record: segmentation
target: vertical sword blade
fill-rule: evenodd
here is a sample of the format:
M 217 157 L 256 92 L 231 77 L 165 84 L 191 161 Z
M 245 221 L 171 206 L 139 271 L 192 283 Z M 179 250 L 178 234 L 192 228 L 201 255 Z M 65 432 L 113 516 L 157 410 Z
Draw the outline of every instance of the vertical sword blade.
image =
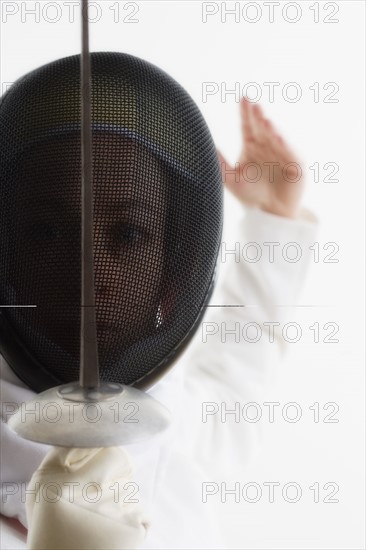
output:
M 80 386 L 85 387 L 99 387 L 99 369 L 95 305 L 94 282 L 93 233 L 93 183 L 92 160 L 92 122 L 91 103 L 91 64 L 89 46 L 88 0 L 82 0 L 81 6 L 82 12 L 82 44 L 81 67 L 81 137 L 82 159 L 82 186 L 81 201 L 82 221 L 81 244 L 81 321 L 80 344 Z

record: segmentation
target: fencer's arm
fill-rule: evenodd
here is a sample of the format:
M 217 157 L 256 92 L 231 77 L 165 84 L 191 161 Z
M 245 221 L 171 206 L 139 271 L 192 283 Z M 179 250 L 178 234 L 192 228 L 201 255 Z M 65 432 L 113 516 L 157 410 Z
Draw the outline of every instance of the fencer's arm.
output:
M 267 213 L 251 207 L 241 221 L 239 236 L 232 241 L 239 243 L 234 254 L 220 254 L 229 263 L 220 290 L 215 297 L 215 305 L 220 301 L 222 308 L 210 307 L 186 359 L 185 382 L 186 409 L 190 415 L 187 437 L 187 446 L 192 445 L 191 452 L 210 472 L 213 466 L 242 467 L 256 451 L 261 434 L 260 423 L 244 422 L 234 414 L 225 416 L 225 410 L 237 410 L 240 415 L 246 403 L 260 402 L 266 389 L 273 378 L 286 343 L 282 336 L 284 322 L 294 315 L 297 302 L 313 252 L 309 248 L 316 240 L 317 224 L 313 214 L 303 209 L 297 218 L 291 219 Z M 250 262 L 247 258 L 255 258 L 257 253 L 263 256 L 256 262 Z M 227 243 L 227 249 L 235 249 L 232 243 Z M 289 261 L 297 257 L 299 261 Z
M 0 503 L 0 514 L 18 519 L 27 528 L 25 505 L 27 486 L 31 477 L 49 450 L 49 446 L 23 439 L 15 434 L 9 427 L 7 422 L 11 414 L 17 411 L 21 404 L 29 401 L 34 398 L 36 394 L 26 386 L 12 371 L 0 353 L 0 402 L 1 406 L 0 423 Z M 32 414 L 32 410 L 27 410 L 27 414 Z

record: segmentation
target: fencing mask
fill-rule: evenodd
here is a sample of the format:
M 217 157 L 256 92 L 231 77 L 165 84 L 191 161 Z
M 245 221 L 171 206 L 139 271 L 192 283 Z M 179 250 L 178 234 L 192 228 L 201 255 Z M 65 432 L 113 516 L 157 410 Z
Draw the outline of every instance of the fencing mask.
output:
M 98 350 L 101 381 L 116 382 L 145 389 L 162 376 L 191 338 L 199 324 L 212 290 L 222 227 L 222 183 L 215 145 L 200 111 L 185 90 L 167 74 L 152 64 L 127 54 L 103 52 L 91 54 L 92 84 L 92 137 L 94 193 L 93 202 L 95 303 Z M 73 56 L 52 62 L 22 77 L 3 95 L 0 111 L 0 306 L 0 341 L 0 351 L 18 376 L 35 391 L 39 392 L 59 384 L 75 381 L 79 377 L 80 354 L 81 219 L 80 86 L 80 56 Z

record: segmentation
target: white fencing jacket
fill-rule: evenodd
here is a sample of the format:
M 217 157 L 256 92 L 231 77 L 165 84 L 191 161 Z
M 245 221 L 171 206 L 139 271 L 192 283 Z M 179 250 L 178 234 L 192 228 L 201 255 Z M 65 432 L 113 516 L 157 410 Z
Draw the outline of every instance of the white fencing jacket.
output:
M 135 471 L 131 479 L 138 489 L 137 499 L 149 525 L 146 536 L 139 547 L 146 549 L 176 549 L 225 548 L 224 534 L 220 532 L 220 522 L 206 495 L 213 487 L 212 482 L 222 480 L 226 472 L 241 472 L 256 451 L 260 437 L 260 423 L 238 422 L 222 422 L 222 406 L 232 409 L 235 403 L 258 402 L 271 379 L 284 343 L 279 331 L 273 330 L 268 323 L 280 322 L 286 308 L 276 306 L 296 304 L 310 258 L 310 247 L 314 242 L 317 226 L 312 214 L 304 210 L 297 220 L 279 217 L 254 208 L 247 210 L 241 222 L 235 253 L 230 254 L 228 248 L 233 249 L 232 243 L 221 251 L 227 263 L 222 284 L 220 280 L 206 315 L 190 347 L 169 373 L 148 392 L 170 409 L 173 419 L 170 428 L 164 433 L 146 442 L 124 447 L 131 458 Z M 2 515 L 17 519 L 27 527 L 25 508 L 27 483 L 51 447 L 20 439 L 6 425 L 9 402 L 18 403 L 32 399 L 35 394 L 22 383 L 0 355 L 2 416 L 1 431 L 1 462 L 0 511 Z M 26 548 L 25 536 L 3 517 L 1 527 L 1 548 Z M 119 546 L 109 545 L 107 533 L 105 549 Z M 258 326 L 263 335 L 258 339 Z M 120 548 L 126 548 L 121 540 Z

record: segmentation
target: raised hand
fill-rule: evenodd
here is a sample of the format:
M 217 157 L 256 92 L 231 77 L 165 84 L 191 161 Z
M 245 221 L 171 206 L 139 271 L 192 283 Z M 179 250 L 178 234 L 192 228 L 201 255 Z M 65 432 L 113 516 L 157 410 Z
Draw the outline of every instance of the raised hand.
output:
M 260 106 L 252 103 L 246 98 L 242 98 L 240 105 L 242 126 L 243 144 L 239 160 L 234 167 L 229 164 L 218 150 L 218 154 L 221 166 L 223 180 L 227 188 L 243 203 L 249 206 L 255 206 L 270 213 L 291 218 L 298 217 L 301 197 L 304 185 L 304 179 L 300 162 L 281 136 L 277 134 L 275 129 L 270 121 L 264 117 Z

